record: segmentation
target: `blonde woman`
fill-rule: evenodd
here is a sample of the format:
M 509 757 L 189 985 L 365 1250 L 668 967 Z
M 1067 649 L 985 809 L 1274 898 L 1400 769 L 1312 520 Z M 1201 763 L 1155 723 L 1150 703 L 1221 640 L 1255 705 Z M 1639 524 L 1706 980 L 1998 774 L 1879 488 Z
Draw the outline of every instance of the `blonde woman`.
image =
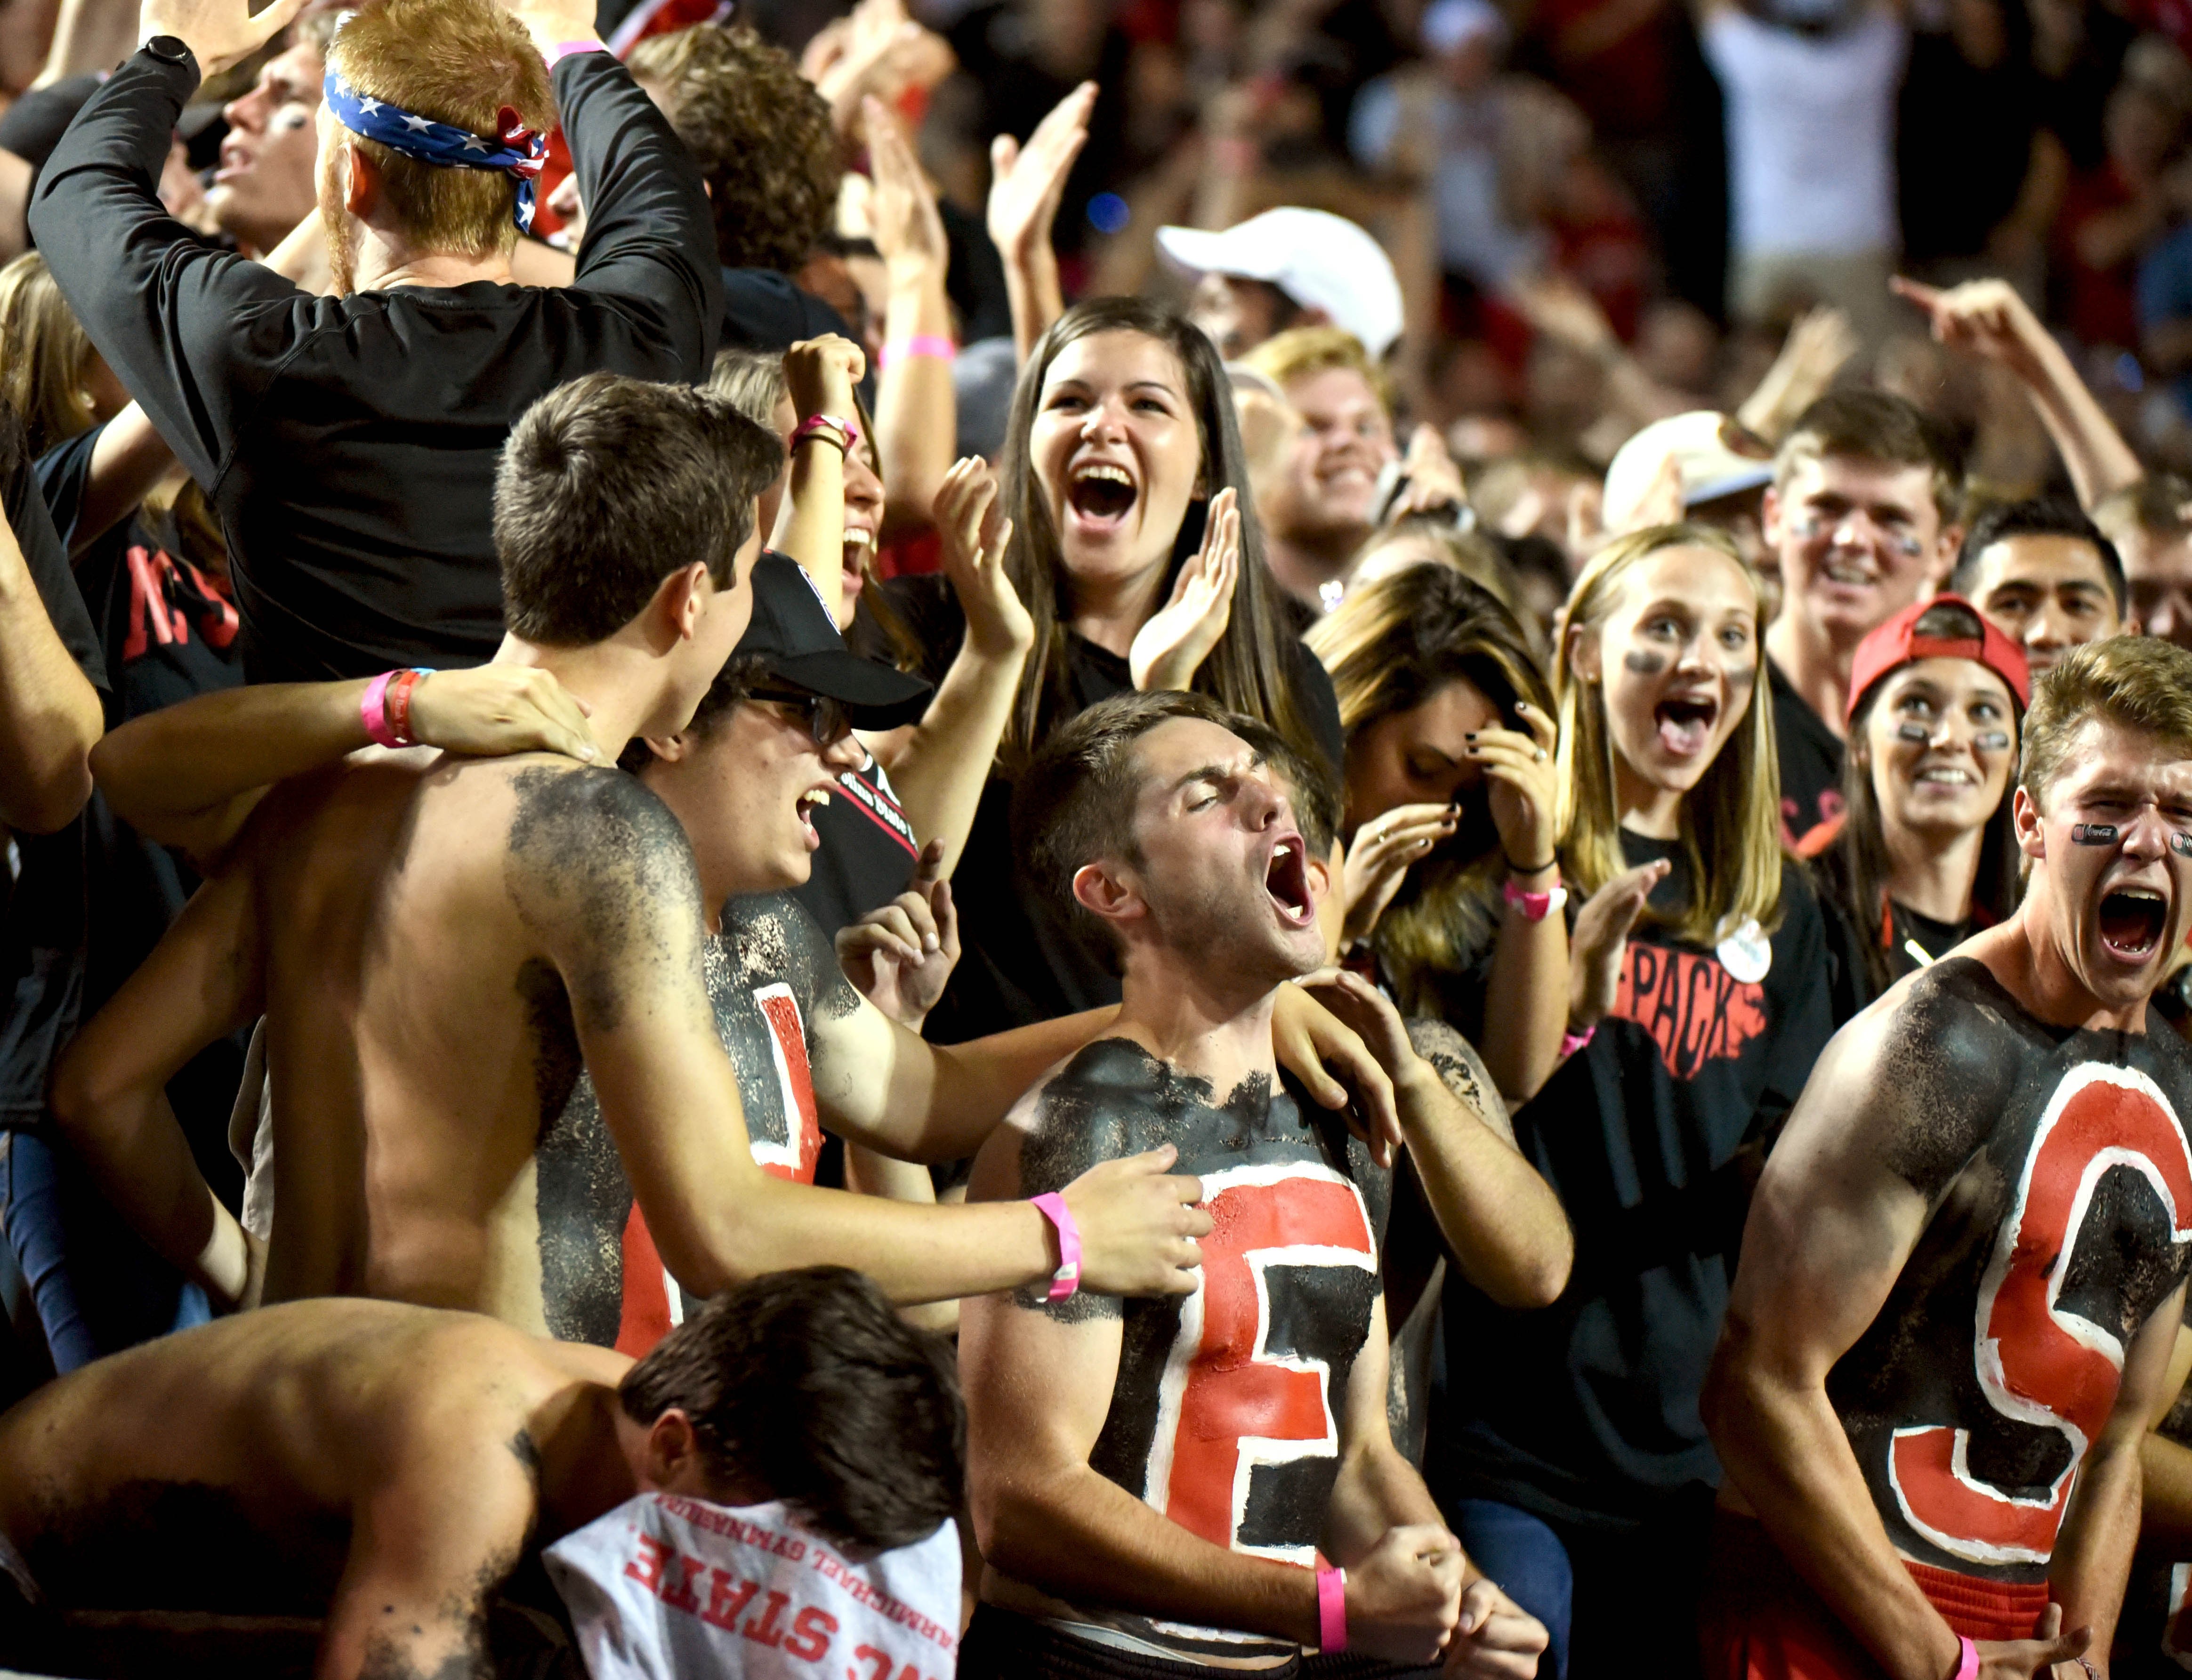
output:
M 1436 1483 L 1469 1553 L 1554 1631 L 1558 1659 L 1584 1674 L 1633 1671 L 1641 1628 L 1665 1629 L 1648 1666 L 1656 1675 L 1694 1673 L 1693 1616 L 1717 1462 L 1698 1415 L 1698 1397 L 1722 1315 L 1749 1182 L 1831 1030 L 1819 905 L 1778 846 L 1778 788 L 1770 700 L 1758 682 L 1763 598 L 1759 580 L 1721 533 L 1681 524 L 1635 532 L 1600 551 L 1584 569 L 1556 627 L 1561 875 L 1569 891 L 1590 900 L 1583 917 L 1635 923 L 1577 978 L 1566 1060 L 1516 1119 L 1518 1144 L 1561 1198 L 1578 1236 L 1574 1274 L 1561 1300 L 1543 1312 L 1516 1316 L 1458 1283 L 1447 1291 L 1447 1413 Z M 1568 1593 L 1590 1614 L 1570 1622 Z

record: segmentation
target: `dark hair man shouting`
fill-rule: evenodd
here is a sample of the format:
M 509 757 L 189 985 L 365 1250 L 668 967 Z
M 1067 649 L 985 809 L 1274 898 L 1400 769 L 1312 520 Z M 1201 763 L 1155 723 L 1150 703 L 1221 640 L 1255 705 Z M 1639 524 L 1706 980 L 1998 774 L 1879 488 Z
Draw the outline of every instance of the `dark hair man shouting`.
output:
M 969 1405 L 970 1502 L 987 1568 L 959 1670 L 965 1680 L 1042 1674 L 1153 1676 L 1244 1668 L 1290 1675 L 1304 1646 L 1430 1664 L 1452 1643 L 1449 1666 L 1527 1676 L 1547 1635 L 1473 1569 L 1386 1430 L 1388 1345 L 1378 1260 L 1391 1184 L 1361 1141 L 1278 1083 L 1270 1026 L 1275 994 L 1323 960 L 1306 849 L 1278 774 L 1284 748 L 1267 729 L 1192 694 L 1150 690 L 1105 700 L 1062 728 L 1029 769 L 1015 795 L 1015 848 L 1042 889 L 1119 952 L 1124 1001 L 1110 1034 L 1076 1053 L 1019 1105 L 978 1157 L 971 1200 L 1053 1191 L 1093 1164 L 1168 1142 L 1199 1180 L 1213 1224 L 1193 1294 L 1148 1306 L 1025 1290 L 964 1304 L 961 1360 Z M 1398 1032 L 1382 1052 L 1402 1101 L 1455 1102 Z
M 2192 654 L 2152 639 L 2121 637 L 2075 648 L 2041 681 L 2029 716 L 2013 820 L 2030 881 L 2017 915 L 1901 982 L 1843 1030 L 1824 1053 L 1757 1188 L 1705 1406 L 1727 1477 L 1704 1623 L 1708 1673 L 1727 1676 L 2002 1677 L 2078 1673 L 2083 1651 L 2106 1656 L 2139 1523 L 2141 1437 L 2159 1397 L 2179 1318 L 2192 1230 L 2192 1161 L 2182 1119 L 2192 1100 L 2192 1049 L 2147 1008 L 2192 919 Z

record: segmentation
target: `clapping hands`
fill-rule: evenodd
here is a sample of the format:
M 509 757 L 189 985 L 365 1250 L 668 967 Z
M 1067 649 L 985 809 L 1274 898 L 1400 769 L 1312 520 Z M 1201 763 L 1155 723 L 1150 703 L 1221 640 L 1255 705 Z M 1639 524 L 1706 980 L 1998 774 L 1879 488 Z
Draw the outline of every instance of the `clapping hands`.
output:
M 1129 647 L 1128 664 L 1136 689 L 1185 689 L 1228 627 L 1241 562 L 1241 520 L 1236 492 L 1229 486 L 1210 499 L 1203 541 L 1196 555 L 1181 567 L 1168 603 L 1140 627 Z

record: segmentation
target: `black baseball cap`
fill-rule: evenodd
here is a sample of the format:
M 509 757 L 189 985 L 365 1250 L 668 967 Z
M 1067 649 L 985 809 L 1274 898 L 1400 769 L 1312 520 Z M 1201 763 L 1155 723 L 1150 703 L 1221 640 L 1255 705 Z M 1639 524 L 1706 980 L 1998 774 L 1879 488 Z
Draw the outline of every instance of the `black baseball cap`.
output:
M 845 703 L 855 728 L 885 730 L 917 719 L 926 711 L 933 685 L 883 662 L 859 656 L 847 646 L 813 580 L 801 566 L 784 555 L 765 550 L 754 563 L 750 578 L 753 603 L 751 621 L 733 657 L 758 657 L 770 675 L 808 692 Z

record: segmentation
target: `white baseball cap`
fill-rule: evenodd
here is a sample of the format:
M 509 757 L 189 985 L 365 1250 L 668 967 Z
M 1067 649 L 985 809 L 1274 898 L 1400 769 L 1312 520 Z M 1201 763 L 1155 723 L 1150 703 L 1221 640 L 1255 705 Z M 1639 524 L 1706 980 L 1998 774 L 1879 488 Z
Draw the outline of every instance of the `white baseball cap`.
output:
M 1381 358 L 1401 334 L 1403 315 L 1401 289 L 1391 261 L 1376 241 L 1359 226 L 1340 216 L 1308 208 L 1282 207 L 1267 211 L 1218 233 L 1173 225 L 1157 230 L 1158 249 L 1177 269 L 1192 277 L 1211 272 L 1275 284 L 1301 306 L 1321 310 L 1333 323 L 1359 339 L 1373 358 Z
M 1727 414 L 1700 409 L 1667 418 L 1644 427 L 1620 447 L 1605 474 L 1602 514 L 1607 530 L 1622 530 L 1670 458 L 1678 465 L 1685 509 L 1766 485 L 1772 479 L 1772 449 Z

